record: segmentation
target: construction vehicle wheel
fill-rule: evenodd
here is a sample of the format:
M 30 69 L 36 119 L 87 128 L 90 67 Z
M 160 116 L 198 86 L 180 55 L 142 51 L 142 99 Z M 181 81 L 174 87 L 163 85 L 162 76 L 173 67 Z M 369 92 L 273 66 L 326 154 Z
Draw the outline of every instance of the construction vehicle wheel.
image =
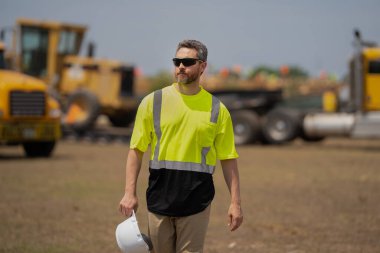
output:
M 241 111 L 236 111 L 231 113 L 234 131 L 235 144 L 237 145 L 241 145 L 251 143 L 257 140 L 260 128 L 259 117 L 255 112 L 247 110 L 243 110 Z
M 55 145 L 55 141 L 47 141 L 45 142 L 29 142 L 23 143 L 23 148 L 25 152 L 26 156 L 31 157 L 49 157 L 54 149 Z
M 134 121 L 135 117 L 135 113 L 133 112 L 131 112 L 127 114 L 117 115 L 108 115 L 108 118 L 110 122 L 111 122 L 113 126 L 118 127 L 125 127 L 127 126 Z
M 97 97 L 93 94 L 89 92 L 84 90 L 80 90 L 75 92 L 68 97 L 66 110 L 65 111 L 64 124 L 73 129 L 74 131 L 82 133 L 87 131 L 91 129 L 95 123 L 100 112 L 100 106 Z
M 267 114 L 262 123 L 262 133 L 263 143 L 272 144 L 283 144 L 289 142 L 293 140 L 299 136 L 301 130 L 301 126 L 302 118 L 300 113 L 294 110 L 288 109 L 274 109 Z

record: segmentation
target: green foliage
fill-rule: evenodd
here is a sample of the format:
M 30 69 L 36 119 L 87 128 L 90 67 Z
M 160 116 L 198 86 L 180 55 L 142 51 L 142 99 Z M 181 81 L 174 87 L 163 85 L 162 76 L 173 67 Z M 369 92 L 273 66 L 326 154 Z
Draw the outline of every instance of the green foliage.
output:
M 309 75 L 306 70 L 305 70 L 298 66 L 290 66 L 288 67 L 289 71 L 286 75 L 282 75 L 279 68 L 274 68 L 269 66 L 263 65 L 261 65 L 254 69 L 248 74 L 248 78 L 251 79 L 255 78 L 257 75 L 262 74 L 266 75 L 271 76 L 273 75 L 278 77 L 282 76 L 292 78 L 307 78 L 310 76 Z
M 174 79 L 173 78 L 173 74 L 170 72 L 166 70 L 162 70 L 157 73 L 157 74 L 150 77 L 149 76 L 149 81 L 151 85 L 152 90 L 155 90 L 160 89 L 173 83 Z
M 259 66 L 251 71 L 248 75 L 248 79 L 255 78 L 258 74 L 271 75 L 279 76 L 280 74 L 278 70 L 268 66 L 262 65 Z
M 293 66 L 289 67 L 289 72 L 288 76 L 294 78 L 308 78 L 309 76 L 308 72 L 300 67 L 296 66 Z

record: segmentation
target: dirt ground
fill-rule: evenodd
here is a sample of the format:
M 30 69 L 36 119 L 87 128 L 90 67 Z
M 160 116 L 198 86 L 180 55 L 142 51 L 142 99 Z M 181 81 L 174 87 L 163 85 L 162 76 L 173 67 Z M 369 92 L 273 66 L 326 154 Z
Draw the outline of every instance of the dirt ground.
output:
M 300 141 L 284 146 L 248 146 L 238 147 L 244 217 L 244 223 L 237 232 L 228 232 L 226 215 L 229 202 L 229 195 L 219 166 L 214 176 L 217 193 L 212 205 L 212 214 L 205 246 L 205 253 L 261 252 L 275 253 L 332 252 L 337 253 L 380 252 L 380 140 L 329 139 L 317 144 L 306 144 Z M 25 159 L 20 147 L 0 147 L 0 252 L 72 252 L 120 252 L 116 245 L 114 232 L 117 224 L 124 219 L 118 212 L 118 202 L 122 196 L 124 185 L 124 167 L 128 146 L 124 143 L 94 143 L 83 141 L 66 140 L 59 143 L 53 157 L 48 159 Z M 144 197 L 147 180 L 147 156 L 145 156 L 138 187 L 140 203 L 138 214 L 141 229 L 146 232 L 146 210 Z

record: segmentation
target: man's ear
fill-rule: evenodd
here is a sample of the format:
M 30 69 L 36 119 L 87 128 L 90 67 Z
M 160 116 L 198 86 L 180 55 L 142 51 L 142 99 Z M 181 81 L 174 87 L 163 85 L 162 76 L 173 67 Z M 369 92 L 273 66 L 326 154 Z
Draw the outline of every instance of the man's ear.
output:
M 207 62 L 202 62 L 201 64 L 202 68 L 201 75 L 204 73 L 207 67 Z

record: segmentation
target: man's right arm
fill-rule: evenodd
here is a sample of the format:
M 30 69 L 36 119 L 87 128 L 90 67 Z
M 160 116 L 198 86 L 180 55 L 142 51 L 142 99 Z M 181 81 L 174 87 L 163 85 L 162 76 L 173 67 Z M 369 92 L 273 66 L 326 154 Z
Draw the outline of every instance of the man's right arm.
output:
M 123 197 L 120 202 L 119 207 L 121 213 L 129 218 L 132 214 L 132 210 L 137 211 L 138 205 L 138 200 L 136 192 L 136 188 L 138 176 L 141 168 L 142 160 L 144 153 L 137 149 L 130 149 L 127 160 L 126 165 L 126 178 L 125 193 Z

